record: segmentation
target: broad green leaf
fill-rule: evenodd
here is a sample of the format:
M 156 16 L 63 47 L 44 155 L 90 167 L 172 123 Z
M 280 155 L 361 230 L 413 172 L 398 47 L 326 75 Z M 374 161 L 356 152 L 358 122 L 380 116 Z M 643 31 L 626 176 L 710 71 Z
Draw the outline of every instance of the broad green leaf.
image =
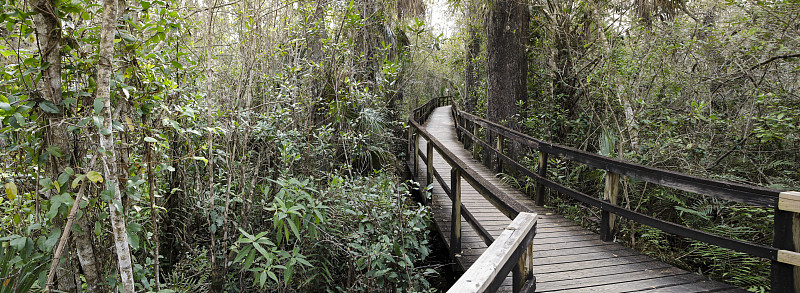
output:
M 291 229 L 297 239 L 301 239 L 298 229 L 294 221 L 290 219 L 288 222 Z
M 278 281 L 278 279 L 276 275 L 271 271 L 267 271 L 268 276 L 277 283 Z
M 147 136 L 149 137 L 145 137 L 144 139 L 146 142 L 155 143 L 158 141 L 154 138 Z
M 5 184 L 4 185 L 7 197 L 10 199 L 8 200 L 14 200 L 16 197 L 18 193 L 18 190 L 16 185 L 12 182 L 9 182 Z
M 63 155 L 59 147 L 55 146 L 51 146 L 48 148 L 48 152 L 49 154 L 58 158 L 62 157 Z
M 263 255 L 261 256 L 268 257 L 269 255 L 269 254 L 261 245 L 256 242 L 253 242 L 253 244 L 257 251 Z
M 50 250 L 54 247 L 59 240 L 61 234 L 62 234 L 60 229 L 56 228 L 49 234 L 44 243 L 45 248 L 49 251 Z
M 99 98 L 95 98 L 94 101 L 93 105 L 94 111 L 96 114 L 100 114 L 104 106 L 104 103 L 105 99 Z
M 102 175 L 95 171 L 91 171 L 86 174 L 86 176 L 87 178 L 94 183 L 103 182 L 103 178 Z
M 25 247 L 27 240 L 27 238 L 25 237 L 20 237 L 10 241 L 9 245 L 13 247 L 20 251 Z
M 263 271 L 262 271 L 259 278 L 260 286 L 261 287 L 263 288 L 266 281 L 266 277 L 267 277 L 266 273 Z
M 58 182 L 60 186 L 65 186 L 65 185 L 69 179 L 70 175 L 65 172 L 63 173 L 61 173 L 58 178 Z
M 203 161 L 206 166 L 208 164 L 208 160 L 205 157 L 193 156 L 192 159 L 195 160 Z
M 61 113 L 59 109 L 56 105 L 49 101 L 43 101 L 39 103 L 39 107 L 44 111 L 48 113 L 55 114 Z
M 71 185 L 72 189 L 77 188 L 78 184 L 87 176 L 85 175 L 78 175 L 73 181 Z
M 97 128 L 103 128 L 104 117 L 100 116 L 94 116 L 93 115 L 92 120 L 94 124 Z
M 128 236 L 130 245 L 134 250 L 137 250 L 139 247 L 139 238 L 137 234 L 135 233 L 128 232 Z
M 121 202 L 117 201 L 118 200 L 113 200 L 113 202 L 112 202 L 115 208 L 117 213 L 122 214 L 123 210 L 123 206 L 122 206 Z

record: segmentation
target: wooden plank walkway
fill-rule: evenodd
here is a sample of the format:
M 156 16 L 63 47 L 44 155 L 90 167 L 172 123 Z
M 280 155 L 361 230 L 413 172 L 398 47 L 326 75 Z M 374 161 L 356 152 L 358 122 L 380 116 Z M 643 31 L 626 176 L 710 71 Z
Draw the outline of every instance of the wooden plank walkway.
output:
M 678 292 L 682 293 L 697 292 L 747 292 L 729 285 L 714 281 L 658 261 L 615 243 L 601 241 L 598 235 L 584 229 L 571 221 L 544 208 L 535 206 L 533 201 L 520 192 L 500 182 L 493 172 L 471 157 L 471 155 L 456 138 L 453 121 L 450 115 L 450 106 L 435 109 L 423 127 L 456 155 L 466 162 L 483 177 L 522 204 L 528 207 L 539 215 L 537 233 L 534 239 L 534 273 L 537 279 L 536 292 Z M 499 211 L 462 178 L 462 203 L 495 239 L 512 221 Z M 488 247 L 463 217 L 462 217 L 462 253 L 456 257 L 457 264 L 466 271 Z M 431 205 L 436 226 L 449 248 L 451 201 L 437 182 L 433 187 Z M 433 166 L 449 186 L 451 166 L 434 150 Z M 425 161 L 417 157 L 420 171 L 415 176 L 422 186 L 427 186 Z M 499 291 L 510 291 L 511 281 L 509 276 Z M 420 150 L 426 150 L 426 141 L 420 137 Z M 413 173 L 413 161 L 409 163 Z

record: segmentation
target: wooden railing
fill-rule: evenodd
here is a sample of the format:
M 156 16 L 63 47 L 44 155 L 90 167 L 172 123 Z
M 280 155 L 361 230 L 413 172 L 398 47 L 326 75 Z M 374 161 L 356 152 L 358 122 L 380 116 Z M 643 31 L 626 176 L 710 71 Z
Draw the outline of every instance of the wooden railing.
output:
M 456 156 L 421 126 L 435 108 L 451 104 L 451 97 L 438 97 L 413 110 L 409 122 L 409 153 L 412 155 L 414 174 L 419 174 L 419 158 L 426 162 L 426 177 L 428 185 L 436 180 L 452 202 L 450 245 L 450 254 L 453 259 L 461 252 L 461 221 L 462 215 L 490 248 L 479 259 L 465 274 L 469 278 L 469 283 L 475 291 L 457 291 L 461 292 L 471 292 L 496 291 L 508 275 L 509 271 L 513 271 L 513 292 L 520 292 L 524 289 L 536 288 L 532 268 L 532 242 L 536 229 L 536 216 L 526 207 L 509 198 L 506 194 L 480 176 L 462 160 Z M 461 182 L 462 178 L 485 197 L 502 212 L 515 221 L 500 236 L 497 243 L 484 227 L 480 224 L 461 202 Z M 451 182 L 445 182 L 433 165 L 434 150 L 451 166 Z M 476 273 L 483 266 L 493 267 L 491 275 Z M 427 147 L 424 153 L 419 149 L 419 138 L 426 139 Z M 425 195 L 422 202 L 428 204 Z M 517 228 L 524 230 L 515 232 Z
M 503 168 L 510 168 L 536 181 L 534 200 L 538 206 L 547 203 L 546 188 L 568 196 L 587 204 L 601 209 L 600 236 L 604 241 L 613 241 L 615 216 L 619 216 L 673 234 L 770 260 L 772 264 L 771 279 L 772 292 L 800 292 L 800 221 L 800 192 L 781 192 L 760 187 L 707 179 L 680 173 L 627 162 L 532 138 L 519 132 L 460 110 L 453 103 L 452 114 L 456 122 L 457 135 L 467 149 L 471 147 L 475 159 L 482 150 L 484 157 L 489 156 L 499 173 Z M 774 237 L 772 247 L 713 234 L 655 218 L 617 205 L 618 187 L 622 176 L 706 196 L 774 209 Z M 567 187 L 547 178 L 548 156 L 558 156 L 564 159 L 607 171 L 603 200 Z M 503 145 L 508 142 L 515 142 L 539 152 L 537 171 L 529 169 L 503 153 Z M 481 139 L 481 126 L 484 138 L 490 138 L 491 142 Z
M 447 292 L 450 293 L 495 292 L 512 268 L 514 266 L 532 267 L 532 246 L 524 244 L 531 242 L 534 235 L 531 231 L 535 228 L 537 215 L 529 213 L 520 213 L 514 220 L 476 261 L 457 281 Z M 527 277 L 531 280 L 519 291 L 532 293 L 535 289 L 535 278 L 531 275 Z

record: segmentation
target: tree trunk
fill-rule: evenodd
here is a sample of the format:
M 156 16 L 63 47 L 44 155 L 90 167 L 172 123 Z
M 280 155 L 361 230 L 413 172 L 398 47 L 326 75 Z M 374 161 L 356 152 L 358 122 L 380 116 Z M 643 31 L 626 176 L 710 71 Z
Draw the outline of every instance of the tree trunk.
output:
M 75 281 L 80 278 L 76 278 L 74 263 L 73 259 L 74 255 L 73 251 L 69 250 L 65 250 L 64 255 L 60 261 L 58 265 L 58 269 L 56 271 L 57 282 L 57 287 L 58 291 L 69 292 L 77 292 L 77 285 Z
M 208 10 L 208 26 L 206 34 L 205 53 L 205 75 L 207 79 L 206 84 L 206 92 L 207 122 L 210 128 L 214 125 L 213 116 L 213 108 L 212 103 L 213 97 L 212 90 L 213 78 L 211 68 L 211 60 L 212 53 L 211 49 L 213 37 L 214 9 L 212 8 Z M 207 220 L 210 228 L 214 223 L 211 217 L 212 213 L 216 208 L 216 192 L 214 186 L 214 130 L 209 130 L 207 139 L 208 149 L 207 157 L 208 193 L 210 196 L 209 204 L 207 208 Z M 210 229 L 210 247 L 209 252 L 211 264 L 211 281 L 210 292 L 223 292 L 225 281 L 225 277 L 222 267 L 219 262 L 217 245 L 216 240 L 216 229 Z
M 120 186 L 118 168 L 118 156 L 116 152 L 112 126 L 114 118 L 110 100 L 111 96 L 110 80 L 113 69 L 115 27 L 117 22 L 117 14 L 118 4 L 116 0 L 104 0 L 103 20 L 101 29 L 96 98 L 104 101 L 104 107 L 102 111 L 103 123 L 100 138 L 101 157 L 107 186 L 113 189 L 113 200 L 109 204 L 109 210 L 114 242 L 123 292 L 135 292 L 132 268 L 132 261 L 129 247 L 129 243 L 124 215 L 122 208 L 122 186 Z
M 495 1 L 493 6 L 490 10 L 487 23 L 488 29 L 488 43 L 487 47 L 488 61 L 488 92 L 487 119 L 513 127 L 515 125 L 513 116 L 517 114 L 516 101 L 525 101 L 527 94 L 527 57 L 526 50 L 528 34 L 529 11 L 526 3 L 512 0 Z
M 487 118 L 491 121 L 499 123 L 515 129 L 518 128 L 514 117 L 517 113 L 517 102 L 527 100 L 527 73 L 528 67 L 526 50 L 528 37 L 529 15 L 529 9 L 526 2 L 520 2 L 513 0 L 502 0 L 494 2 L 489 12 L 487 24 L 488 32 L 487 48 L 488 70 Z M 488 165 L 492 161 L 492 156 L 486 155 L 483 162 Z M 487 141 L 491 143 L 495 141 L 495 136 L 490 133 L 487 137 Z M 511 153 L 516 154 L 517 147 L 512 145 Z
M 158 209 L 156 205 L 155 192 L 154 193 L 156 179 L 154 175 L 153 166 L 155 160 L 153 159 L 152 152 L 153 152 L 151 143 L 147 143 L 146 146 L 147 176 L 149 185 L 148 190 L 148 194 L 150 198 L 151 218 L 153 238 L 153 249 L 154 261 L 153 265 L 155 284 L 155 290 L 160 292 L 160 262 L 159 258 L 160 254 L 159 248 L 160 244 L 159 239 L 158 213 Z M 152 135 L 149 130 L 147 134 Z
M 464 41 L 466 41 L 465 56 L 465 79 L 464 94 L 463 94 L 465 110 L 470 113 L 475 113 L 477 106 L 477 92 L 478 88 L 477 84 L 478 76 L 477 63 L 476 65 L 475 60 L 478 56 L 480 48 L 480 40 L 478 34 L 478 27 L 468 22 L 468 30 L 469 38 Z M 469 22 L 477 20 L 478 16 L 476 5 L 475 3 L 469 3 L 469 10 L 468 18 Z
M 43 73 L 43 80 L 44 84 L 43 91 L 45 99 L 57 105 L 61 104 L 62 98 L 61 87 L 62 89 L 61 76 L 60 51 L 59 43 L 61 38 L 61 32 L 58 21 L 52 0 L 34 0 L 32 3 L 34 10 L 38 13 L 34 17 L 36 23 L 37 33 L 37 43 L 41 56 L 42 66 L 45 62 L 50 64 Z
M 91 293 L 96 292 L 107 292 L 102 286 L 103 282 L 98 269 L 99 262 L 95 252 L 92 233 L 93 229 L 89 225 L 87 219 L 88 216 L 85 212 L 81 217 L 77 219 L 76 223 L 80 228 L 80 235 L 77 233 L 72 234 L 73 244 L 74 242 L 77 249 L 77 256 L 81 266 L 87 287 L 87 292 Z

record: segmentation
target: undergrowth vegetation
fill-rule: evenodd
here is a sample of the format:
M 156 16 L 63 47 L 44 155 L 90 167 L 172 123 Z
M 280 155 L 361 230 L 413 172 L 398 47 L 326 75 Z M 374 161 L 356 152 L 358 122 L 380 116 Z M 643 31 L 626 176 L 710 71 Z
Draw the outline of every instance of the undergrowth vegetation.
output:
M 439 272 L 421 266 L 431 254 L 428 236 L 429 209 L 409 200 L 409 190 L 400 178 L 406 113 L 435 90 L 415 87 L 413 99 L 404 96 L 404 87 L 417 82 L 408 72 L 423 65 L 437 49 L 438 38 L 425 26 L 423 2 L 411 1 L 399 6 L 387 1 L 239 1 L 228 3 L 168 0 L 99 3 L 79 0 L 0 1 L 0 64 L 3 69 L 0 91 L 0 179 L 4 192 L 0 202 L 0 291 L 41 291 L 47 288 L 65 291 L 107 292 L 134 288 L 138 292 L 422 292 L 430 289 L 427 279 Z M 61 260 L 50 271 L 50 262 L 55 255 Z M 121 257 L 121 247 L 131 250 L 127 258 Z

